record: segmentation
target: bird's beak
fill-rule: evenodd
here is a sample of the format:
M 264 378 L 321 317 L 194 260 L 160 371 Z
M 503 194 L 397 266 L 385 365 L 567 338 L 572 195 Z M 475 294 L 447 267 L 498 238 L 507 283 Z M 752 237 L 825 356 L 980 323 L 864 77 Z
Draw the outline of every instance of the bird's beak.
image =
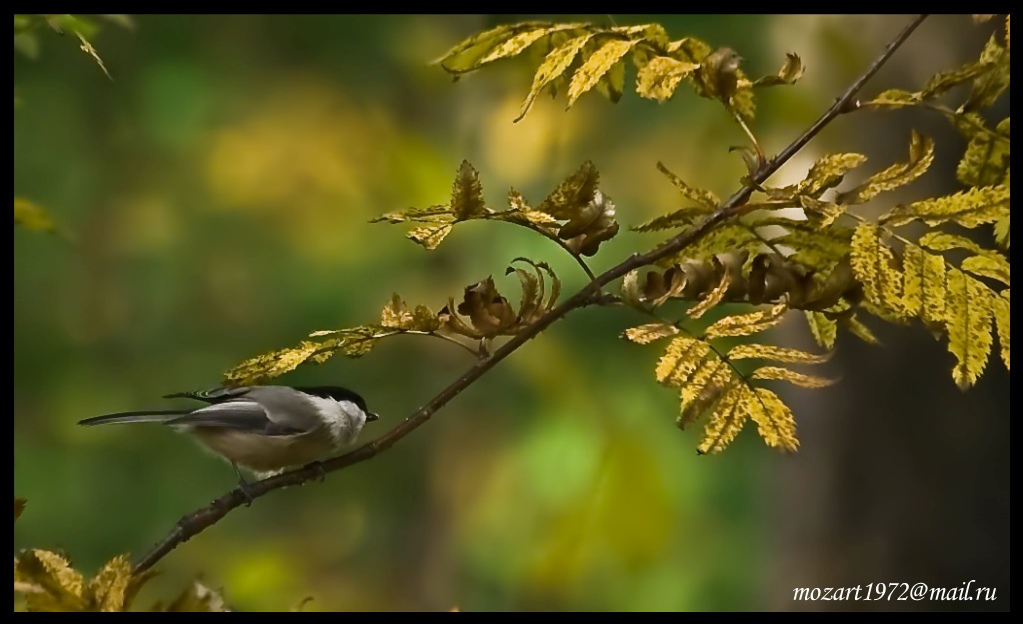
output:
M 377 413 L 369 412 L 367 414 L 366 421 L 369 422 L 375 421 L 379 419 L 379 415 Z

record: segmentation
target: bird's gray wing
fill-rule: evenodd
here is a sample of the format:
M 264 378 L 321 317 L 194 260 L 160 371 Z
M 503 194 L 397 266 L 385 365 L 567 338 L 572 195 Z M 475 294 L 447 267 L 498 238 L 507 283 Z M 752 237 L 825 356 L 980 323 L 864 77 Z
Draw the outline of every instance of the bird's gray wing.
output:
M 244 400 L 258 403 L 262 406 L 268 419 L 280 425 L 305 431 L 320 427 L 323 423 L 322 418 L 319 414 L 317 406 L 311 401 L 309 396 L 293 388 L 286 386 L 271 385 L 267 386 L 254 386 L 249 388 Z
M 254 401 L 242 398 L 229 400 L 196 410 L 188 414 L 167 421 L 163 424 L 174 426 L 208 427 L 229 429 L 272 436 L 301 434 L 303 429 L 286 425 L 270 419 L 262 405 Z
M 253 387 L 243 386 L 241 387 L 223 387 L 206 390 L 179 392 L 166 395 L 162 398 L 187 398 L 194 399 L 210 403 L 217 403 L 237 398 L 245 397 Z

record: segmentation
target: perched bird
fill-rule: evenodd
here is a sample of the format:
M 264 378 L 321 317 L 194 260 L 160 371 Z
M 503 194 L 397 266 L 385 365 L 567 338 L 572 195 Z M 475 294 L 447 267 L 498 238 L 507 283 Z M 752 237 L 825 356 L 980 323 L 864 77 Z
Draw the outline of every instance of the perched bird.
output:
M 209 405 L 195 409 L 130 411 L 83 419 L 78 425 L 90 425 L 156 422 L 193 435 L 205 446 L 231 463 L 237 473 L 242 491 L 246 490 L 247 483 L 239 470 L 239 466 L 260 474 L 272 473 L 313 462 L 354 441 L 366 422 L 377 420 L 378 415 L 368 410 L 365 400 L 358 393 L 339 387 L 292 387 L 275 385 L 227 388 L 170 394 L 163 398 L 187 398 L 202 401 Z

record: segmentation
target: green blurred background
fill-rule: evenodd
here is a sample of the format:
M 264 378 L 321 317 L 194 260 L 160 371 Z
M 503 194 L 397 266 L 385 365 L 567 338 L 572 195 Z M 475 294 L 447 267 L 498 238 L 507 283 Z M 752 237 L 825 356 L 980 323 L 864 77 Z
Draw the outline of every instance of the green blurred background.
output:
M 256 353 L 293 344 L 312 331 L 373 321 L 393 291 L 437 309 L 465 285 L 493 274 L 508 293 L 517 291 L 502 269 L 517 255 L 551 262 L 571 292 L 585 283 L 579 270 L 555 245 L 510 225 L 469 222 L 431 253 L 404 239 L 405 227 L 367 224 L 378 213 L 443 202 L 462 158 L 478 166 L 488 202 L 500 206 L 512 184 L 535 203 L 587 158 L 594 161 L 626 227 L 672 209 L 679 198 L 653 165 L 659 160 L 682 177 L 726 196 L 736 188 L 744 165 L 725 149 L 744 140 L 719 107 L 684 90 L 661 107 L 627 92 L 618 106 L 589 94 L 566 112 L 563 99 L 541 98 L 523 121 L 513 124 L 537 61 L 507 61 L 455 83 L 430 62 L 463 37 L 495 25 L 538 16 L 136 16 L 134 32 L 108 25 L 93 40 L 114 82 L 69 38 L 42 31 L 38 59 L 15 54 L 14 191 L 45 206 L 75 241 L 14 230 L 14 491 L 30 502 L 15 531 L 15 547 L 63 548 L 88 575 L 118 552 L 142 553 L 181 517 L 233 486 L 232 471 L 186 438 L 154 426 L 84 430 L 73 423 L 87 415 L 157 406 L 163 393 L 215 385 L 224 370 Z M 828 390 L 786 392 L 799 421 L 803 450 L 791 457 L 770 451 L 748 430 L 721 456 L 697 457 L 699 434 L 675 429 L 676 397 L 652 380 L 657 350 L 622 343 L 616 334 L 643 318 L 620 310 L 587 309 L 550 328 L 386 454 L 304 487 L 274 493 L 235 513 L 167 556 L 137 605 L 172 596 L 198 574 L 239 610 L 289 609 L 311 595 L 305 610 L 716 609 L 1008 609 L 1008 374 L 994 361 L 978 387 L 962 395 L 949 378 L 952 357 L 922 329 L 874 326 L 886 345 L 870 348 L 843 334 L 829 371 L 843 380 Z M 808 68 L 801 84 L 761 94 L 754 129 L 773 154 L 818 116 L 908 19 L 896 16 L 595 16 L 587 19 L 624 25 L 660 21 L 673 38 L 689 35 L 738 49 L 751 76 L 774 72 L 788 50 L 801 54 Z M 383 417 L 365 431 L 366 440 L 395 425 L 472 364 L 466 353 L 435 340 L 386 341 L 366 357 L 299 369 L 282 382 L 354 386 Z M 772 181 L 799 179 L 816 156 L 829 150 L 865 151 L 876 169 L 904 156 L 911 123 L 939 139 L 936 170 L 904 196 L 951 191 L 962 141 L 943 120 L 908 114 L 842 117 Z M 991 29 L 951 16 L 932 18 L 866 90 L 920 86 L 928 75 L 975 57 Z M 793 603 L 792 587 L 918 581 L 955 587 L 971 579 L 999 590 L 996 604 Z M 598 271 L 656 243 L 654 237 L 624 231 L 591 262 Z M 806 329 L 793 322 L 777 331 L 776 342 L 809 347 Z

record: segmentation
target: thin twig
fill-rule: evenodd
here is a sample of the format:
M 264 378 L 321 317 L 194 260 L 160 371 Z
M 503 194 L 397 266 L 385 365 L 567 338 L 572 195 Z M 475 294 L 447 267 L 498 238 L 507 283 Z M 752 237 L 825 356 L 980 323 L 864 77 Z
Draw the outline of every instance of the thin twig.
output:
M 914 107 L 939 113 L 949 118 L 952 122 L 961 121 L 973 127 L 978 131 L 987 135 L 992 139 L 1008 145 L 1010 141 L 1009 137 L 1005 136 L 977 121 L 969 115 L 963 114 L 947 106 L 929 101 L 904 102 L 896 106 L 883 103 L 869 102 L 864 103 L 855 110 L 890 110 Z
M 402 334 L 413 335 L 432 336 L 446 341 L 463 348 L 475 357 L 479 357 L 479 353 L 470 346 L 450 336 L 430 331 L 408 330 L 403 330 Z
M 140 573 L 150 568 L 176 547 L 214 524 L 234 509 L 273 490 L 302 484 L 308 481 L 321 478 L 324 473 L 336 471 L 372 458 L 389 448 L 430 419 L 432 415 L 517 349 L 573 310 L 601 301 L 599 294 L 602 287 L 633 270 L 653 263 L 694 243 L 719 224 L 737 215 L 754 190 L 804 146 L 829 123 L 845 110 L 866 81 L 874 75 L 927 16 L 921 15 L 914 18 L 885 48 L 866 70 L 820 119 L 755 174 L 747 185 L 733 195 L 719 208 L 702 222 L 644 254 L 634 254 L 616 266 L 595 277 L 591 282 L 497 349 L 490 358 L 479 362 L 413 414 L 379 438 L 342 455 L 325 461 L 320 464 L 294 470 L 247 485 L 247 494 L 238 489 L 230 491 L 210 504 L 181 518 L 170 533 L 135 563 L 134 573 Z
M 732 110 L 732 116 L 747 136 L 756 152 L 758 160 L 758 166 L 762 166 L 766 161 L 766 157 L 759 143 L 751 130 L 742 118 L 738 111 Z
M 567 243 L 555 234 L 549 232 L 530 222 L 512 220 L 496 219 L 493 221 L 501 221 L 522 226 L 554 242 L 564 249 L 577 263 L 585 273 L 591 282 L 597 278 L 586 262 L 574 251 L 569 247 Z

